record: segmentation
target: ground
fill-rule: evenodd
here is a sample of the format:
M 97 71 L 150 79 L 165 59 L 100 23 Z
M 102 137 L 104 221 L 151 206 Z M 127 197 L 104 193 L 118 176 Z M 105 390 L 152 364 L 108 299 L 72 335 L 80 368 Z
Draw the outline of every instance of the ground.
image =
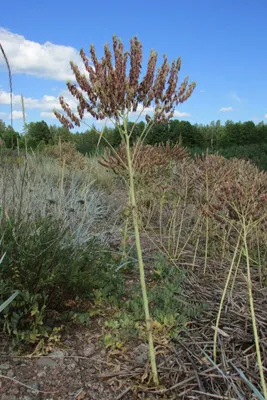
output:
M 248 288 L 252 287 L 263 369 L 267 381 L 267 290 L 266 279 L 267 219 L 266 206 L 267 192 L 266 175 L 256 170 L 254 166 L 238 161 L 227 161 L 216 156 L 178 163 L 167 188 L 156 185 L 152 179 L 148 190 L 146 181 L 139 189 L 141 240 L 145 264 L 153 327 L 160 386 L 155 389 L 151 378 L 141 297 L 132 226 L 124 233 L 127 220 L 127 193 L 118 180 L 102 169 L 96 169 L 94 177 L 102 191 L 92 185 L 92 176 L 86 171 L 66 171 L 64 203 L 58 183 L 63 184 L 63 170 L 56 162 L 45 159 L 43 164 L 32 159 L 31 170 L 25 186 L 21 179 L 24 169 L 15 165 L 12 170 L 8 164 L 1 175 L 0 190 L 10 197 L 3 203 L 10 215 L 20 208 L 20 198 L 17 194 L 17 186 L 24 195 L 23 213 L 37 219 L 41 211 L 48 214 L 49 224 L 53 215 L 56 220 L 59 216 L 77 241 L 96 236 L 111 248 L 110 264 L 122 273 L 125 290 L 121 291 L 120 285 L 111 285 L 117 305 L 106 295 L 90 292 L 92 307 L 102 306 L 101 312 L 85 309 L 87 325 L 79 325 L 68 322 L 59 341 L 45 353 L 33 352 L 34 348 L 22 348 L 19 353 L 10 350 L 10 339 L 2 333 L 0 339 L 0 400 L 36 400 L 165 399 L 200 400 L 215 399 L 262 400 L 260 376 L 256 354 L 248 292 Z M 232 204 L 239 208 L 240 213 L 249 208 L 255 221 L 259 222 L 248 238 L 249 257 L 245 258 L 244 243 L 239 243 L 241 228 Z M 216 321 L 222 295 L 230 270 L 231 280 L 223 304 L 218 333 L 216 363 L 214 359 L 214 336 Z M 51 311 L 60 314 L 62 306 L 80 312 L 75 296 Z M 121 330 L 131 332 L 137 323 L 137 336 L 122 337 Z M 12 259 L 6 266 L 5 272 L 10 274 L 10 285 L 15 275 L 10 268 Z M 51 192 L 60 200 L 58 208 L 52 197 L 46 197 Z M 123 258 L 118 267 L 116 262 L 126 251 L 128 264 Z M 89 298 L 87 289 L 86 296 L 80 299 L 82 306 Z M 54 318 L 54 322 L 61 324 L 67 319 Z M 225 176 L 231 184 L 229 188 L 225 183 Z M 194 305 L 203 307 L 194 312 Z M 115 275 L 116 283 L 119 283 L 119 275 Z M 247 270 L 252 275 L 249 283 Z M 236 192 L 240 195 L 236 204 Z M 212 188 L 207 195 L 207 187 Z
M 122 350 L 106 350 L 101 339 L 101 319 L 94 318 L 90 327 L 71 325 L 66 326 L 60 345 L 46 356 L 35 355 L 31 357 L 14 354 L 7 356 L 8 341 L 2 340 L 0 370 L 2 375 L 1 384 L 1 400 L 45 400 L 154 399 L 230 399 L 238 398 L 256 399 L 240 376 L 241 369 L 255 386 L 258 382 L 258 375 L 252 331 L 247 300 L 242 295 L 243 289 L 241 284 L 232 299 L 228 299 L 227 304 L 224 309 L 218 343 L 218 362 L 216 366 L 211 359 L 215 317 L 220 296 L 220 278 L 209 284 L 204 276 L 196 290 L 196 282 L 192 278 L 186 282 L 188 296 L 194 292 L 197 299 L 206 302 L 207 308 L 200 320 L 193 319 L 177 339 L 164 343 L 156 343 L 156 347 L 161 384 L 160 388 L 154 388 L 150 379 L 146 345 L 139 342 L 131 342 Z M 266 349 L 263 342 L 267 331 L 267 323 L 264 312 L 267 308 L 267 289 L 257 292 L 257 310 L 259 329 L 262 339 L 262 349 L 263 359 L 266 360 Z M 234 397 L 235 392 L 240 397 Z

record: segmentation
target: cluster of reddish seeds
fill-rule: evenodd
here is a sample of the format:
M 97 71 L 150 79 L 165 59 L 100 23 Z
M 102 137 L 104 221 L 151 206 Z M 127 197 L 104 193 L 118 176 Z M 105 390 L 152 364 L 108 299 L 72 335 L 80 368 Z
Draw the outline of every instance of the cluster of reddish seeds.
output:
M 231 180 L 234 173 L 232 169 L 228 167 L 229 161 L 222 156 L 214 155 L 208 155 L 203 155 L 195 156 L 194 160 L 194 164 L 196 171 L 195 196 L 196 201 L 201 204 L 203 213 L 206 214 L 210 204 L 214 199 L 215 193 L 217 188 L 226 180 Z
M 175 108 L 179 104 L 187 100 L 191 95 L 196 85 L 195 82 L 188 84 L 188 77 L 184 80 L 178 88 L 178 75 L 181 65 L 181 58 L 169 65 L 165 55 L 161 66 L 156 73 L 157 53 L 153 50 L 151 51 L 146 72 L 141 80 L 142 57 L 142 44 L 135 36 L 131 41 L 130 52 L 125 51 L 121 41 L 114 35 L 113 42 L 114 63 L 111 51 L 108 45 L 104 45 L 104 55 L 100 61 L 97 57 L 94 46 L 89 47 L 92 65 L 82 49 L 80 55 L 83 61 L 87 74 L 82 74 L 77 66 L 71 61 L 71 67 L 76 79 L 77 84 L 66 83 L 71 94 L 78 100 L 78 118 L 65 101 L 63 97 L 60 97 L 60 103 L 65 115 L 54 110 L 55 115 L 63 125 L 71 129 L 75 125 L 79 127 L 86 111 L 96 119 L 113 118 L 118 122 L 121 115 L 128 111 L 136 111 L 139 104 L 143 107 L 155 106 L 154 120 L 158 122 L 166 122 L 173 117 Z
M 231 182 L 226 182 L 217 189 L 217 204 L 212 206 L 213 210 L 215 211 L 215 215 L 219 215 L 223 208 L 227 211 L 228 219 L 235 220 L 247 224 L 258 221 L 266 222 L 267 215 L 266 211 L 267 199 L 267 192 L 263 193 L 260 180 L 256 175 L 254 183 L 244 182 L 243 180 L 235 179 Z
M 66 166 L 70 169 L 75 169 L 84 170 L 87 166 L 87 162 L 86 157 L 76 150 L 75 144 L 66 142 L 64 142 L 59 145 L 58 145 L 51 147 L 47 147 L 44 149 L 44 153 L 51 157 L 55 158 L 59 160 L 61 166 L 62 166 L 64 161 Z
M 258 221 L 262 223 L 267 223 L 267 178 L 266 173 L 260 171 L 248 161 L 234 159 L 230 160 L 223 159 L 222 157 L 208 155 L 205 161 L 196 160 L 201 172 L 201 185 L 204 188 L 205 184 L 205 173 L 207 172 L 208 176 L 209 192 L 208 199 L 204 199 L 201 209 L 204 215 L 214 217 L 220 222 L 224 223 L 230 220 L 233 222 L 245 223 L 249 224 Z M 205 197 L 205 188 L 202 195 Z
M 171 146 L 168 142 L 166 145 L 160 144 L 155 146 L 147 145 L 143 145 L 140 143 L 136 143 L 133 148 L 133 152 L 134 156 L 133 161 L 134 171 L 140 173 L 144 176 L 149 176 L 154 174 L 156 168 L 160 174 L 165 168 L 169 166 L 171 160 L 180 161 L 189 157 L 188 151 L 178 145 Z M 106 168 L 113 170 L 114 173 L 121 174 L 127 169 L 126 147 L 123 141 L 115 153 L 108 149 L 106 156 L 99 160 L 99 163 Z

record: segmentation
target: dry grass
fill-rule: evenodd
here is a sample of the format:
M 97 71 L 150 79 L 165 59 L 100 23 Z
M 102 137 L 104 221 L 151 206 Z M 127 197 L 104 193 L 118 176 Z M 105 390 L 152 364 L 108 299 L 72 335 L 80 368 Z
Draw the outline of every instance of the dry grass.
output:
M 183 297 L 206 305 L 206 310 L 200 319 L 192 319 L 180 334 L 178 342 L 169 340 L 167 345 L 157 349 L 159 373 L 164 389 L 156 389 L 140 386 L 143 369 L 127 366 L 127 374 L 133 378 L 126 383 L 122 375 L 120 385 L 126 388 L 129 395 L 137 398 L 204 399 L 260 399 L 252 390 L 261 391 L 260 377 L 255 348 L 246 276 L 246 259 L 243 246 L 239 247 L 221 311 L 216 347 L 217 353 L 216 364 L 213 359 L 214 347 L 214 330 L 225 283 L 237 244 L 241 225 L 239 216 L 246 215 L 248 223 L 253 222 L 249 231 L 247 242 L 256 321 L 264 375 L 267 370 L 266 338 L 267 334 L 266 311 L 267 307 L 266 268 L 265 264 L 267 243 L 265 194 L 267 190 L 267 175 L 258 171 L 256 167 L 247 162 L 239 160 L 227 161 L 220 157 L 210 156 L 193 160 L 184 157 L 158 176 L 157 171 L 153 171 L 153 179 L 147 179 L 149 172 L 143 182 L 139 174 L 137 198 L 142 229 L 142 239 L 146 260 L 152 260 L 156 252 L 161 252 L 178 268 L 186 268 L 188 272 L 183 289 Z M 11 164 L 2 161 L 0 182 L 2 209 L 9 215 L 20 210 L 20 218 L 35 217 L 49 213 L 56 218 L 61 215 L 65 223 L 72 226 L 74 237 L 79 241 L 96 234 L 106 240 L 106 232 L 111 233 L 111 242 L 116 242 L 126 214 L 118 214 L 118 210 L 127 209 L 127 195 L 123 189 L 123 181 L 110 170 L 99 165 L 97 158 L 89 160 L 86 168 L 81 169 L 60 165 L 57 158 L 40 157 L 35 159 L 33 155 L 25 165 L 23 161 Z M 132 223 L 128 219 L 127 232 L 127 246 L 133 243 Z M 86 207 L 80 207 L 79 200 L 84 200 Z M 114 249 L 120 251 L 118 241 Z M 206 221 L 209 227 L 207 239 Z M 125 368 L 121 365 L 122 374 Z
M 142 239 L 146 257 L 153 257 L 154 251 L 161 251 L 177 268 L 186 267 L 191 276 L 184 289 L 188 297 L 206 305 L 208 310 L 200 321 L 192 321 L 189 329 L 175 351 L 184 362 L 173 361 L 173 368 L 168 378 L 174 387 L 172 391 L 184 399 L 211 398 L 259 398 L 262 384 L 260 380 L 259 361 L 255 346 L 255 326 L 257 330 L 263 375 L 266 379 L 267 364 L 266 343 L 266 300 L 267 296 L 266 281 L 266 224 L 267 212 L 266 207 L 267 175 L 248 162 L 234 159 L 229 161 L 217 156 L 207 156 L 193 161 L 186 159 L 177 162 L 174 168 L 157 177 L 155 169 L 151 180 L 139 181 L 137 196 L 140 214 L 140 222 L 143 230 Z M 221 312 L 217 332 L 218 339 L 216 345 L 217 361 L 213 361 L 214 345 L 214 332 L 220 304 Z M 132 227 L 128 221 L 127 230 L 128 243 L 132 242 Z M 157 184 L 157 179 L 164 179 L 167 183 L 164 187 Z M 245 243 L 243 227 L 244 220 L 247 228 Z M 223 297 L 223 292 L 228 274 L 230 278 Z M 176 384 L 184 379 L 184 386 Z M 157 390 L 151 390 L 150 393 L 159 394 Z M 251 308 L 252 301 L 254 305 L 254 312 Z M 243 238 L 238 242 L 241 232 Z M 235 247 L 238 253 L 234 257 Z M 231 263 L 233 268 L 229 273 Z
M 88 159 L 76 150 L 75 144 L 66 142 L 59 142 L 58 144 L 53 146 L 45 147 L 44 152 L 48 157 L 54 158 L 58 160 L 60 166 L 66 165 L 69 169 L 74 170 L 88 170 Z
M 75 243 L 80 244 L 95 236 L 99 237 L 102 241 L 106 241 L 106 234 L 107 222 L 111 224 L 112 215 L 108 198 L 103 192 L 95 186 L 94 180 L 89 171 L 89 167 L 85 170 L 81 170 L 77 168 L 73 169 L 72 163 L 70 168 L 62 166 L 58 163 L 57 159 L 41 156 L 37 158 L 34 154 L 26 159 L 11 156 L 3 158 L 0 164 L 0 198 L 1 210 L 5 217 L 11 217 L 18 221 L 30 219 L 36 219 L 47 216 L 56 219 L 60 219 L 66 228 L 69 228 Z

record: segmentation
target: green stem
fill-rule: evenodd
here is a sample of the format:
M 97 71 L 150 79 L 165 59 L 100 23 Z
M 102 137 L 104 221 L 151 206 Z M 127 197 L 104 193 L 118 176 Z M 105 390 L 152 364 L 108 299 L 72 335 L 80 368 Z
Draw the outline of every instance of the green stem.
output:
M 237 275 L 241 261 L 242 255 L 242 250 L 240 250 L 238 260 L 236 267 L 235 273 L 233 279 L 230 292 L 230 297 L 232 297 L 235 284 L 237 276 Z
M 219 326 L 223 305 L 226 295 L 232 273 L 240 243 L 240 236 L 239 236 L 232 259 L 231 264 L 226 281 L 223 291 L 220 303 L 216 321 L 214 336 L 214 342 L 213 355 L 214 361 L 216 364 L 217 352 L 217 343 Z
M 207 268 L 208 253 L 209 237 L 209 220 L 207 216 L 206 215 L 205 221 L 206 219 L 205 239 L 205 252 L 204 271 L 204 276 L 205 276 Z M 206 194 L 206 199 L 207 205 L 209 202 L 209 192 L 208 179 L 208 175 L 206 170 L 205 176 Z
M 140 281 L 143 299 L 144 309 L 146 322 L 146 326 L 148 337 L 149 353 L 154 385 L 158 386 L 159 384 L 158 373 L 157 369 L 155 353 L 153 338 L 151 318 L 150 317 L 149 307 L 146 284 L 141 244 L 140 237 L 138 217 L 136 200 L 134 180 L 134 173 L 132 165 L 132 160 L 130 150 L 130 144 L 129 137 L 127 133 L 127 125 L 125 128 L 125 133 L 126 153 L 128 166 L 129 182 L 130 197 L 132 212 L 133 221 L 135 236 L 136 247 L 138 260 L 140 277 Z
M 206 226 L 205 233 L 205 252 L 204 269 L 204 277 L 206 274 L 207 267 L 208 253 L 209 237 L 209 221 L 208 217 L 205 217 Z
M 126 252 L 128 236 L 129 222 L 129 200 L 125 209 L 124 216 L 124 225 L 123 229 L 122 246 L 122 260 L 125 260 L 127 256 L 127 250 Z
M 261 256 L 260 247 L 259 234 L 257 226 L 256 227 L 256 233 L 257 249 L 258 266 L 259 272 L 259 278 L 261 286 L 262 286 L 262 269 Z

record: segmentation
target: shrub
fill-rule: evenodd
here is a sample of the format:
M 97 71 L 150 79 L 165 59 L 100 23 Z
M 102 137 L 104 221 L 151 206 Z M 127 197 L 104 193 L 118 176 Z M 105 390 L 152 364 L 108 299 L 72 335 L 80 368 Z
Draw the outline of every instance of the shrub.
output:
M 133 165 L 136 173 L 142 174 L 142 179 L 147 176 L 148 177 L 162 176 L 166 170 L 169 172 L 173 162 L 177 162 L 182 160 L 188 158 L 188 153 L 186 149 L 176 144 L 171 147 L 170 143 L 162 144 L 162 143 L 154 146 L 150 145 L 144 145 L 138 141 L 132 148 L 133 155 Z M 99 162 L 101 165 L 112 170 L 117 174 L 122 174 L 127 171 L 126 147 L 123 142 L 115 153 L 108 149 L 106 153 Z
M 55 158 L 59 160 L 61 166 L 62 166 L 64 162 L 67 167 L 71 169 L 76 169 L 85 170 L 88 165 L 88 163 L 86 157 L 76 150 L 76 148 L 75 144 L 67 142 L 63 142 L 58 144 L 54 146 L 47 147 L 44 149 L 44 153 L 51 157 Z
M 54 315 L 67 309 L 67 305 L 70 300 L 79 305 L 81 301 L 93 299 L 95 289 L 103 289 L 107 298 L 122 289 L 120 277 L 115 271 L 115 263 L 106 248 L 97 241 L 92 239 L 82 246 L 74 246 L 70 239 L 68 230 L 62 228 L 60 220 L 56 221 L 49 218 L 41 218 L 40 220 L 16 224 L 11 220 L 6 221 L 2 244 L 6 254 L 0 266 L 0 280 L 5 283 L 0 285 L 0 300 L 1 304 L 15 289 L 21 291 L 16 299 L 5 309 L 0 318 L 0 324 L 14 339 L 14 343 L 32 343 L 37 341 L 49 331 L 47 323 L 48 316 Z
M 165 256 L 159 253 L 154 259 L 152 271 L 149 282 L 149 294 L 148 298 L 151 309 L 152 324 L 155 337 L 158 343 L 167 339 L 177 337 L 186 326 L 189 320 L 200 317 L 205 308 L 205 304 L 200 304 L 184 295 L 184 285 L 186 285 L 187 273 L 184 269 L 179 269 L 170 264 L 167 260 Z M 144 327 L 142 323 L 143 315 L 142 294 L 140 289 L 137 284 L 132 284 L 128 289 L 126 297 L 118 305 L 115 310 L 115 314 L 110 319 L 105 322 L 105 331 L 104 342 L 107 347 L 113 347 L 122 346 L 123 342 L 128 339 L 142 337 L 144 333 Z
M 267 143 L 262 143 L 260 144 L 234 145 L 214 150 L 197 147 L 188 149 L 191 155 L 198 155 L 206 153 L 207 151 L 211 154 L 218 154 L 228 159 L 235 158 L 242 159 L 253 162 L 259 169 L 263 170 L 267 170 Z

